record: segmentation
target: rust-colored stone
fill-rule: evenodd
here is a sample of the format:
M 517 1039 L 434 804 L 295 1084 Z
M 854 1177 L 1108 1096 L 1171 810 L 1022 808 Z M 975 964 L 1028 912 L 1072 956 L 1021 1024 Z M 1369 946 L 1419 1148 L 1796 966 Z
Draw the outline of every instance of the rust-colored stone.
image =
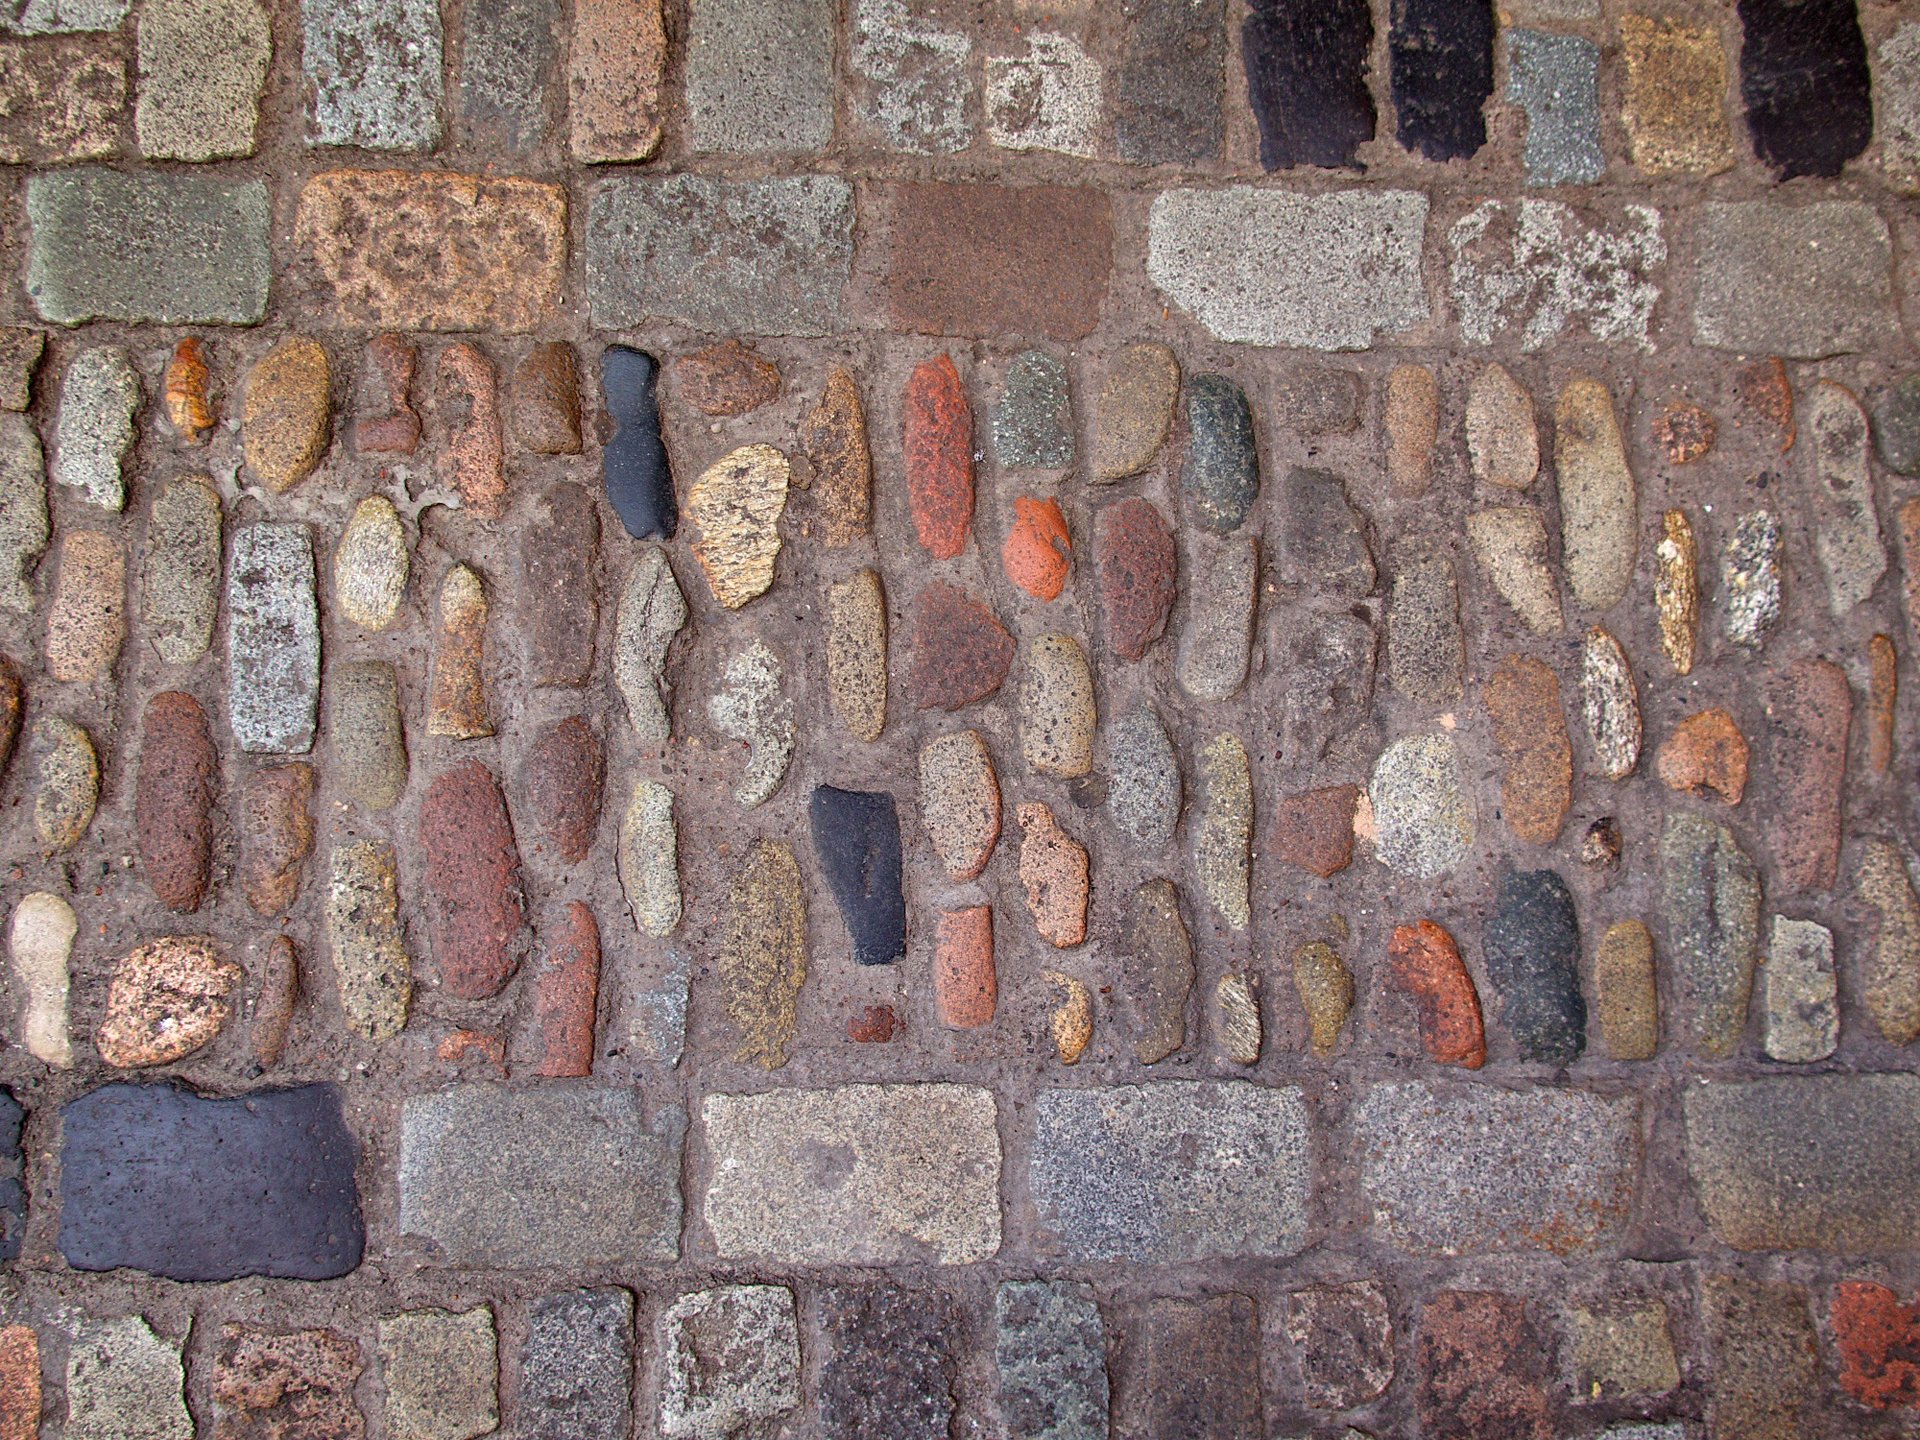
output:
M 435 465 L 440 479 L 459 494 L 465 508 L 480 520 L 498 520 L 504 512 L 506 494 L 503 427 L 495 367 L 485 353 L 472 343 L 462 341 L 448 347 L 438 358 L 439 402 L 447 439 Z
M 1830 1320 L 1841 1362 L 1840 1385 L 1859 1403 L 1878 1409 L 1920 1406 L 1920 1305 L 1903 1305 L 1895 1291 L 1873 1282 L 1847 1281 L 1836 1286 L 1830 1305 Z
M 1702 407 L 1688 402 L 1676 401 L 1668 404 L 1652 423 L 1652 435 L 1671 465 L 1685 465 L 1703 458 L 1711 449 L 1717 435 L 1717 425 L 1712 415 Z
M 282 1058 L 299 992 L 299 965 L 293 941 L 285 935 L 269 935 L 254 945 L 251 967 L 253 984 L 250 1008 L 249 1048 L 255 1064 L 263 1071 L 273 1069 Z
M 914 704 L 921 708 L 958 709 L 992 695 L 1006 679 L 1014 651 L 1014 640 L 984 602 L 947 582 L 933 582 L 917 595 L 908 623 L 909 666 L 907 687 Z
M 588 719 L 572 715 L 545 728 L 527 751 L 521 770 L 521 787 L 536 827 L 568 865 L 584 862 L 597 832 L 603 799 L 604 757 L 601 743 Z
M 421 440 L 421 419 L 410 403 L 410 393 L 417 370 L 417 353 L 412 343 L 401 335 L 389 333 L 376 336 L 368 345 L 368 368 L 362 381 L 362 406 L 355 428 L 355 447 L 362 453 L 392 453 L 412 455 Z
M 501 991 L 520 966 L 524 914 L 519 885 L 519 859 L 499 784 L 484 764 L 474 759 L 441 774 L 431 785 L 419 811 L 418 832 L 425 855 L 426 912 L 431 943 L 446 989 L 463 999 L 487 999 Z
M 1142 659 L 1149 645 L 1163 633 L 1175 596 L 1177 559 L 1174 537 L 1156 508 L 1143 497 L 1131 497 L 1101 509 L 1096 521 L 1096 548 L 1101 609 L 1108 647 L 1122 660 L 1134 663 Z
M 648 160 L 659 145 L 664 107 L 661 94 L 667 44 L 661 0 L 576 0 L 570 37 L 569 132 L 573 157 L 588 163 Z
M 25 686 L 19 667 L 10 657 L 0 654 L 0 778 L 4 777 L 7 765 L 14 751 L 22 725 L 26 700 Z
M 1549 1345 L 1528 1319 L 1525 1302 L 1519 1298 L 1483 1292 L 1442 1291 L 1429 1302 L 1422 1316 L 1416 1350 L 1417 1368 L 1415 1402 L 1424 1434 L 1431 1440 L 1551 1440 L 1555 1433 L 1548 1387 Z
M 329 1328 L 279 1333 L 229 1323 L 221 1329 L 222 1341 L 212 1380 L 216 1406 L 212 1440 L 359 1440 L 365 1429 L 353 1392 L 362 1369 L 358 1342 Z
M 1778 789 L 1768 833 L 1777 890 L 1789 893 L 1831 889 L 1836 877 L 1842 830 L 1842 803 L 1853 697 L 1844 672 L 1830 661 L 1803 658 L 1782 674 L 1768 677 L 1763 689 L 1770 728 L 1769 765 Z
M 1732 714 L 1717 706 L 1685 717 L 1659 751 L 1655 765 L 1660 778 L 1670 789 L 1698 794 L 1716 793 L 1730 805 L 1741 803 L 1749 771 L 1749 746 Z
M 1868 718 L 1868 756 L 1870 769 L 1877 775 L 1886 775 L 1892 763 L 1898 696 L 1898 656 L 1891 637 L 1876 633 L 1869 642 L 1870 684 Z
M 314 826 L 309 806 L 315 789 L 315 771 L 306 763 L 292 763 L 255 771 L 245 781 L 241 802 L 242 882 L 249 904 L 262 916 L 273 917 L 285 912 L 298 893 L 302 866 L 314 847 Z
M 1059 825 L 1047 804 L 1027 801 L 1018 807 L 1017 816 L 1022 835 L 1018 867 L 1026 902 L 1040 937 L 1055 948 L 1068 948 L 1085 942 L 1091 875 L 1088 852 Z
M 1359 793 L 1358 785 L 1344 784 L 1279 798 L 1274 831 L 1274 853 L 1283 861 L 1327 879 L 1346 868 L 1352 859 L 1354 813 Z
M 782 391 L 779 367 L 736 338 L 730 338 L 675 360 L 674 370 L 681 398 L 708 416 L 733 417 L 746 414 L 776 400 Z
M 0 1440 L 38 1440 L 43 1399 L 38 1341 L 34 1330 L 24 1325 L 0 1326 Z
M 436 1059 L 460 1068 L 475 1059 L 502 1076 L 506 1074 L 507 1062 L 505 1043 L 500 1035 L 462 1027 L 443 1036 L 436 1046 Z
M 871 532 L 871 459 L 865 415 L 857 383 L 848 369 L 836 365 L 830 372 L 820 401 L 808 414 L 801 427 L 802 442 L 812 473 L 812 494 L 825 522 L 825 541 L 832 546 L 845 545 Z
M 581 452 L 581 414 L 577 373 L 571 348 L 564 340 L 535 344 L 514 368 L 507 404 L 510 427 L 520 446 L 533 453 L 571 455 Z
M 135 836 L 142 873 L 162 905 L 181 914 L 199 909 L 210 879 L 212 820 L 219 761 L 204 710 L 192 696 L 176 691 L 153 696 L 144 710 L 139 765 L 135 789 Z
M 1503 815 L 1514 836 L 1534 844 L 1551 845 L 1557 838 L 1571 803 L 1572 751 L 1560 697 L 1558 680 L 1550 666 L 1536 659 L 1511 654 L 1499 663 L 1486 686 L 1485 701 L 1505 767 L 1502 782 Z
M 1920 639 L 1920 496 L 1904 501 L 1897 513 L 1897 520 L 1904 582 L 1903 589 L 1910 636 Z
M 185 336 L 178 342 L 165 374 L 164 389 L 166 412 L 170 422 L 181 438 L 193 444 L 204 443 L 217 421 L 209 400 L 210 372 L 202 342 L 195 336 Z
M 1736 372 L 1734 383 L 1735 394 L 1754 420 L 1766 428 L 1777 441 L 1779 452 L 1784 453 L 1792 447 L 1796 433 L 1795 411 L 1791 385 L 1782 358 L 1772 357 L 1753 362 Z
M 590 906 L 573 900 L 552 917 L 545 927 L 545 950 L 533 977 L 533 1009 L 529 1042 L 532 1074 L 549 1078 L 588 1078 L 592 1072 L 595 1046 L 595 1021 L 602 954 L 598 926 Z
M 961 380 L 950 356 L 945 354 L 916 366 L 903 396 L 903 456 L 913 520 L 921 546 L 935 559 L 957 558 L 966 545 L 974 506 L 973 415 Z
M 889 1005 L 865 1006 L 859 1013 L 848 1017 L 847 1031 L 850 1041 L 865 1044 L 890 1042 L 900 1028 L 894 1012 Z
M 1478 1070 L 1487 1060 L 1482 1013 L 1476 989 L 1452 936 L 1440 925 L 1424 919 L 1410 925 L 1396 926 L 1389 943 L 1390 979 L 1409 994 L 1416 1005 L 1421 1040 L 1431 1061 Z
M 995 1011 L 997 994 L 991 906 L 982 905 L 942 912 L 938 922 L 933 966 L 936 1006 L 942 1024 L 953 1029 L 977 1028 L 991 1023 Z
M 442 584 L 439 607 L 439 631 L 434 654 L 429 705 L 429 734 L 456 739 L 482 738 L 493 734 L 485 690 L 485 633 L 489 607 L 485 588 L 479 576 L 464 564 L 455 564 L 447 573 Z
M 1014 519 L 1004 543 L 1002 553 L 1003 568 L 1009 580 L 1038 600 L 1051 602 L 1061 595 L 1069 573 L 1072 547 L 1064 515 L 1057 501 L 1021 495 L 1013 500 Z

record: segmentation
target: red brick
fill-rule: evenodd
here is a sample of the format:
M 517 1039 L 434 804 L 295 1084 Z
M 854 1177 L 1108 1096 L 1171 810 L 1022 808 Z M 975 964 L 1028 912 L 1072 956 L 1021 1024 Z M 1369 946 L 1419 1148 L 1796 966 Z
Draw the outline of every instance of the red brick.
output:
M 1733 716 L 1722 708 L 1716 707 L 1685 717 L 1659 751 L 1655 765 L 1662 782 L 1670 789 L 1698 794 L 1715 792 L 1731 806 L 1741 803 L 1749 772 L 1749 747 Z
M 1485 1063 L 1486 1053 L 1482 1013 L 1476 989 L 1452 936 L 1440 925 L 1425 919 L 1395 928 L 1389 944 L 1390 976 L 1393 983 L 1410 994 L 1416 1006 L 1421 1039 L 1428 1055 L 1435 1063 L 1478 1069 Z
M 547 1078 L 586 1078 L 592 1074 L 595 1045 L 595 1024 L 601 956 L 599 931 L 592 910 L 584 902 L 569 902 L 546 927 L 546 949 L 534 976 L 531 1033 L 529 1040 L 531 1073 Z
M 447 435 L 435 468 L 441 480 L 459 493 L 465 509 L 478 519 L 498 520 L 504 512 L 506 492 L 503 426 L 495 367 L 482 350 L 467 341 L 449 346 L 439 357 L 440 416 Z
M 355 428 L 355 447 L 362 453 L 394 453 L 412 455 L 421 437 L 421 422 L 408 397 L 417 371 L 417 354 L 413 344 L 401 335 L 388 333 L 377 336 L 368 346 L 369 365 L 363 385 L 364 400 Z
M 1002 548 L 1003 569 L 1011 581 L 1036 599 L 1050 602 L 1062 594 L 1069 572 L 1072 547 L 1065 519 L 1057 500 L 1022 496 L 1013 500 L 1014 520 Z
M 884 286 L 893 327 L 926 334 L 989 337 L 1025 336 L 1077 341 L 1098 325 L 1112 261 L 1111 215 L 1107 197 L 1091 189 L 1041 186 L 1014 187 L 968 184 L 910 184 L 897 187 L 884 199 L 890 221 Z
M 903 396 L 903 449 L 911 512 L 920 544 L 936 560 L 958 557 L 966 543 L 974 506 L 973 417 L 964 388 L 950 356 L 945 354 L 916 366 Z
M 1510 655 L 1501 661 L 1486 685 L 1485 702 L 1505 768 L 1502 780 L 1502 812 L 1513 835 L 1532 844 L 1551 845 L 1557 838 L 1571 803 L 1572 751 L 1560 697 L 1559 681 L 1550 667 L 1535 658 Z
M 990 696 L 1001 686 L 1009 670 L 1015 641 L 985 603 L 965 591 L 942 581 L 928 585 L 916 598 L 908 622 L 907 642 L 910 654 L 907 689 L 913 702 L 921 708 L 957 709 Z
M 352 1393 L 362 1370 L 359 1346 L 352 1338 L 326 1328 L 282 1333 L 229 1324 L 222 1329 L 222 1346 L 214 1368 L 213 1391 L 216 1407 L 214 1440 L 360 1440 L 365 1428 Z
M 1768 832 L 1777 888 L 1790 893 L 1830 889 L 1835 882 L 1842 832 L 1842 806 L 1852 699 L 1845 673 L 1832 662 L 1806 658 L 1765 681 L 1763 689 L 1770 726 L 1770 768 L 1778 792 Z
M 521 787 L 535 826 L 567 864 L 578 864 L 586 858 L 596 835 L 603 801 L 604 759 L 602 746 L 590 723 L 583 716 L 570 716 L 547 727 L 528 750 L 521 771 Z
M 673 364 L 680 398 L 709 416 L 732 417 L 746 414 L 776 400 L 781 392 L 781 374 L 777 365 L 734 337 L 680 358 Z
M 982 905 L 943 912 L 939 918 L 933 967 L 936 1003 L 941 1023 L 952 1029 L 978 1028 L 992 1022 L 997 996 L 991 906 Z
M 1442 1291 L 1425 1307 L 1416 1350 L 1416 1406 L 1426 1440 L 1553 1440 L 1551 1407 L 1546 1384 L 1549 1358 L 1545 1340 L 1529 1321 L 1522 1299 L 1483 1292 Z
M 1148 500 L 1134 496 L 1103 508 L 1096 522 L 1096 545 L 1101 606 L 1108 646 L 1121 660 L 1139 662 L 1149 645 L 1163 633 L 1175 595 L 1177 558 L 1174 537 L 1158 511 Z
M 42 1392 L 39 1351 L 36 1332 L 24 1325 L 0 1326 L 0 1440 L 37 1440 L 41 1420 Z
M 1279 798 L 1274 834 L 1275 853 L 1283 861 L 1326 879 L 1346 868 L 1351 860 L 1353 844 L 1353 817 L 1359 791 L 1358 785 L 1344 784 Z
M 246 780 L 241 803 L 242 881 L 249 902 L 258 913 L 270 917 L 284 912 L 297 896 L 303 863 L 313 850 L 314 828 L 310 807 L 316 778 L 311 766 L 298 762 L 255 771 Z
M 426 858 L 426 907 L 429 936 L 445 988 L 459 998 L 479 1000 L 498 994 L 519 968 L 524 914 L 518 883 L 519 862 L 501 789 L 491 772 L 480 761 L 468 761 L 439 776 L 428 790 L 419 815 L 419 831 Z
M 849 1038 L 857 1043 L 889 1043 L 899 1028 L 895 1014 L 890 1006 L 865 1006 L 860 1013 L 849 1017 L 847 1027 Z
M 171 910 L 184 913 L 199 909 L 209 884 L 213 807 L 219 763 L 203 708 L 191 695 L 167 691 L 149 700 L 143 716 L 140 759 L 135 791 L 135 835 L 142 873 L 158 899 Z
M 1894 1291 L 1873 1282 L 1847 1281 L 1837 1286 L 1831 1302 L 1830 1319 L 1841 1361 L 1840 1384 L 1858 1402 L 1878 1409 L 1920 1406 L 1920 1306 L 1903 1305 Z

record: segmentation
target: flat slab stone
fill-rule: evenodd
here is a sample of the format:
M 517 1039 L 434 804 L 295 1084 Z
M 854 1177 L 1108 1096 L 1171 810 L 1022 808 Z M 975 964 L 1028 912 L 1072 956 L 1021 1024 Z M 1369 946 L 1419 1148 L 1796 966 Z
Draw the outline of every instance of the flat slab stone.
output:
M 236 533 L 227 583 L 229 718 L 236 742 L 249 753 L 303 753 L 312 748 L 320 682 L 320 639 L 312 545 L 306 525 L 261 523 L 246 526 Z
M 1307 1105 L 1300 1089 L 1231 1082 L 1168 1081 L 1149 1084 L 1042 1090 L 1035 1102 L 1030 1172 L 1033 1201 L 1045 1245 L 1077 1260 L 1160 1264 L 1240 1256 L 1280 1257 L 1295 1254 L 1306 1245 L 1313 1151 Z
M 831 0 L 702 0 L 691 9 L 685 64 L 689 139 L 695 151 L 747 154 L 811 153 L 826 149 L 833 137 L 834 101 L 833 83 L 837 5 Z
M 386 1431 L 391 1440 L 475 1440 L 496 1430 L 499 1422 L 498 1337 L 493 1310 L 484 1302 L 460 1313 L 438 1308 L 419 1308 L 381 1317 L 377 1326 Z
M 494 148 L 524 154 L 537 150 L 553 130 L 551 87 L 557 72 L 564 23 L 560 0 L 501 0 L 463 14 L 458 103 L 460 139 L 478 149 Z
M 1653 349 L 1649 326 L 1662 295 L 1661 268 L 1669 256 L 1660 211 L 1649 205 L 1626 205 L 1617 220 L 1547 199 L 1528 197 L 1517 200 L 1487 199 L 1454 223 L 1448 233 L 1448 283 L 1464 339 L 1486 345 L 1505 332 L 1518 330 L 1523 352 L 1539 350 L 1580 327 L 1595 340 Z
M 1123 42 L 1112 88 L 1116 148 L 1122 160 L 1138 165 L 1179 164 L 1212 160 L 1219 155 L 1224 132 L 1222 98 L 1227 42 L 1225 0 L 1143 0 L 1128 10 Z
M 342 1117 L 338 1092 L 326 1083 L 218 1099 L 163 1085 L 110 1084 L 68 1103 L 62 1110 L 60 1251 L 68 1264 L 79 1270 L 102 1271 L 126 1267 L 180 1281 L 221 1281 L 250 1276 L 324 1281 L 352 1273 L 362 1259 L 364 1229 L 355 1172 L 361 1148 Z
M 1853 0 L 1816 0 L 1810 4 L 1792 4 L 1774 0 L 1747 0 L 1737 8 L 1743 31 L 1740 49 L 1741 95 L 1755 154 L 1783 180 L 1801 176 L 1838 177 L 1845 163 L 1862 152 L 1873 137 L 1874 119 L 1867 51 Z
M 1357 169 L 1356 148 L 1374 137 L 1377 112 L 1365 77 L 1375 28 L 1368 0 L 1255 0 L 1242 27 L 1242 56 L 1249 100 L 1260 134 L 1260 161 L 1268 172 L 1302 166 Z
M 637 1090 L 557 1085 L 531 1091 L 510 1091 L 495 1085 L 468 1084 L 409 1098 L 402 1106 L 398 1182 L 400 1232 L 423 1242 L 436 1263 L 471 1268 L 535 1268 L 551 1265 L 557 1255 L 594 1255 L 609 1263 L 676 1260 L 680 1254 L 681 1200 L 679 1181 L 684 1112 L 672 1104 L 656 1105 L 649 1122 Z
M 1884 348 L 1898 340 L 1899 328 L 1891 281 L 1891 246 L 1886 223 L 1872 207 L 1858 202 L 1830 200 L 1791 206 L 1768 200 L 1704 204 L 1696 220 L 1693 321 L 1695 343 L 1719 349 L 1803 359 Z
M 1839 1027 L 1833 933 L 1818 923 L 1776 915 L 1773 919 L 1765 971 L 1764 1050 L 1770 1059 L 1791 1063 L 1808 1063 L 1830 1057 L 1838 1047 Z
M 970 112 L 972 42 L 967 33 L 940 24 L 951 16 L 931 7 L 909 7 L 905 0 L 854 0 L 847 48 L 855 80 L 851 88 L 852 111 L 859 126 L 884 149 L 913 154 L 950 154 L 964 149 L 972 142 L 974 126 Z
M 999 1185 L 1002 1163 L 994 1097 L 983 1088 L 948 1084 L 856 1085 L 824 1089 L 789 1089 L 754 1095 L 709 1094 L 702 1106 L 703 1142 L 712 1167 L 700 1192 L 700 1211 L 720 1257 L 802 1265 L 967 1264 L 992 1258 L 1001 1246 Z

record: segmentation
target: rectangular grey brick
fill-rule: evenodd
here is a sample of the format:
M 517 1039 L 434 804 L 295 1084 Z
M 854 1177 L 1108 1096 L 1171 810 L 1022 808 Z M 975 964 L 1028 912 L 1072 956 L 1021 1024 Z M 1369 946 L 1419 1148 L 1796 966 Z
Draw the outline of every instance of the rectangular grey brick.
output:
M 833 76 L 837 7 L 833 0 L 693 0 L 685 61 L 689 134 L 693 148 L 700 151 L 742 153 L 812 153 L 824 150 L 833 138 L 834 97 Z
M 310 96 L 312 137 L 315 143 L 393 151 L 429 151 L 439 143 L 442 88 L 443 32 L 437 0 L 301 0 L 302 62 Z
M 227 586 L 229 717 L 236 741 L 247 753 L 303 753 L 311 748 L 315 730 L 320 680 L 320 636 L 312 542 L 305 525 L 256 523 L 236 532 Z
M 553 88 L 559 57 L 559 38 L 565 25 L 559 0 L 470 0 L 464 10 L 459 68 L 460 139 L 466 144 L 523 153 L 536 149 L 546 141 L 552 128 Z
M 634 1295 L 619 1286 L 551 1293 L 532 1301 L 518 1397 L 523 1431 L 542 1440 L 624 1440 L 631 1434 Z
M 1807 359 L 1874 349 L 1899 340 L 1898 314 L 1892 290 L 1892 256 L 1889 232 L 1880 215 L 1865 203 L 1829 200 L 1803 205 L 1750 201 L 1702 206 L 1697 221 L 1693 283 L 1694 339 L 1700 344 L 1726 350 Z

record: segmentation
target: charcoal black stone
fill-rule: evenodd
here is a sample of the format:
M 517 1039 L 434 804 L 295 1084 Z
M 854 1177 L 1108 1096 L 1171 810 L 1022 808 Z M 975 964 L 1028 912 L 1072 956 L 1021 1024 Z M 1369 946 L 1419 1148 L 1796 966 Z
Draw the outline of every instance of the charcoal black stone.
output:
M 26 1212 L 21 1138 L 25 1112 L 9 1089 L 0 1088 L 0 1262 L 18 1258 L 22 1245 Z
M 1741 90 L 1755 152 L 1785 180 L 1799 176 L 1837 177 L 1846 161 L 1860 154 L 1872 138 L 1873 115 L 1867 51 L 1854 0 L 1739 0 L 1738 11 L 1744 33 L 1741 55 Z
M 1190 439 L 1180 482 L 1199 524 L 1216 533 L 1229 533 L 1245 522 L 1257 495 L 1259 479 L 1252 410 L 1245 393 L 1235 382 L 1216 374 L 1195 375 L 1185 388 Z
M 1261 163 L 1268 171 L 1304 166 L 1358 169 L 1355 150 L 1375 135 L 1376 109 L 1365 77 L 1374 28 L 1369 0 L 1253 0 L 1252 12 L 1242 28 L 1242 46 L 1250 103 L 1259 126 Z
M 963 1342 L 961 1318 L 953 1299 L 934 1291 L 834 1287 L 823 1290 L 820 1299 L 823 1346 L 818 1401 L 822 1433 L 831 1440 L 948 1440 L 955 1407 L 960 1354 Z
M 327 1083 L 213 1099 L 171 1085 L 108 1084 L 65 1105 L 62 1116 L 60 1251 L 72 1267 L 92 1272 L 127 1267 L 182 1281 L 223 1281 L 247 1276 L 315 1280 L 343 1277 L 359 1266 L 364 1246 L 364 1227 L 355 1174 L 360 1148 L 343 1120 L 336 1088 Z
M 1504 1021 L 1524 1059 L 1560 1065 L 1571 1064 L 1584 1050 L 1587 1009 L 1579 987 L 1579 930 L 1572 897 L 1561 877 L 1553 871 L 1509 872 L 1500 881 L 1494 911 L 1484 930 L 1484 948 L 1489 977 L 1502 1000 Z
M 1116 144 L 1122 159 L 1134 164 L 1180 164 L 1216 159 L 1220 152 L 1224 131 L 1222 102 L 1227 44 L 1224 0 L 1122 0 L 1118 8 L 1126 28 L 1114 90 Z
M 814 790 L 810 803 L 810 829 L 815 853 L 852 940 L 855 961 L 862 965 L 890 964 L 904 956 L 906 919 L 902 882 L 902 854 L 895 800 L 886 792 L 855 792 L 822 785 Z
M 627 532 L 634 538 L 672 539 L 677 529 L 678 513 L 671 470 L 661 434 L 657 393 L 658 364 L 652 356 L 629 347 L 614 345 L 602 352 L 602 383 L 606 410 L 616 429 L 603 450 L 603 470 L 609 499 Z
M 1483 106 L 1492 93 L 1495 25 L 1492 0 L 1393 0 L 1390 31 L 1390 75 L 1399 144 L 1436 162 L 1471 157 L 1485 144 L 1487 136 Z

